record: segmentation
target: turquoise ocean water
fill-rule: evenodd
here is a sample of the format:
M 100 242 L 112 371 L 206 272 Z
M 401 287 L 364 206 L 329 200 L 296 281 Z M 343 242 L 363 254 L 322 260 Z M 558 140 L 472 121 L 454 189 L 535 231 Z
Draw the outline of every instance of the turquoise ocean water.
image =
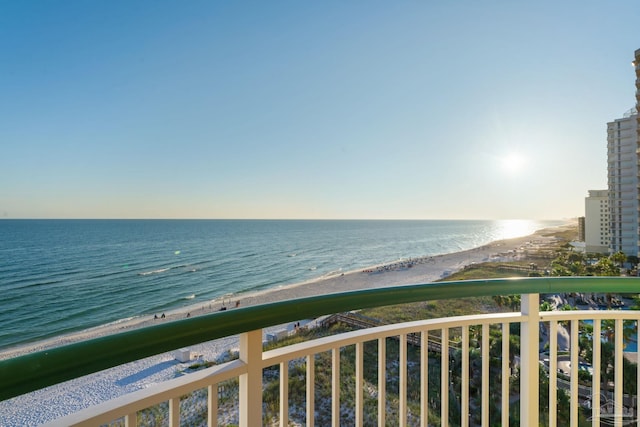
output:
M 531 234 L 538 229 L 562 224 L 562 221 L 467 221 L 427 220 L 423 221 L 307 220 L 1 220 L 0 228 L 0 349 L 140 316 L 146 316 L 221 297 L 270 288 L 413 257 L 450 253 L 477 247 L 495 240 Z

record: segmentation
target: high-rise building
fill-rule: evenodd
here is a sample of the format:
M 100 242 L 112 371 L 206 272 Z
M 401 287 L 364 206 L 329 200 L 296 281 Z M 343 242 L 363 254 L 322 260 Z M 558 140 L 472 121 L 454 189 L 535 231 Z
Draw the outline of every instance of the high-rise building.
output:
M 609 198 L 608 190 L 589 190 L 589 195 L 585 200 L 584 243 L 585 241 L 585 249 L 587 253 L 609 253 L 610 233 Z
M 640 170 L 639 166 L 640 160 L 640 118 L 637 113 L 640 105 L 640 49 L 635 51 L 633 64 L 636 75 L 636 106 L 625 113 L 621 119 L 617 119 L 607 124 L 608 170 L 608 183 L 610 218 L 610 238 L 609 249 L 611 253 L 621 251 L 628 255 L 638 256 L 640 249 Z
M 634 59 L 632 63 L 635 69 L 636 79 L 635 83 L 636 87 L 636 138 L 638 158 L 637 164 L 640 164 L 640 116 L 637 111 L 640 111 L 640 49 L 637 49 L 634 53 Z M 637 251 L 635 255 L 640 257 L 640 219 L 639 217 L 638 230 L 639 230 L 638 237 L 638 247 Z M 640 199 L 640 176 L 638 180 L 639 185 L 637 194 Z
M 608 179 L 610 222 L 610 242 L 609 246 L 612 253 L 621 251 L 628 255 L 637 255 L 638 250 L 639 222 L 638 212 L 640 207 L 638 203 L 639 179 L 638 162 L 637 111 L 633 109 L 626 112 L 623 117 L 607 124 L 608 168 Z
M 583 215 L 582 217 L 578 217 L 578 241 L 581 242 L 585 242 L 586 238 L 585 233 L 586 233 L 585 228 L 585 218 Z

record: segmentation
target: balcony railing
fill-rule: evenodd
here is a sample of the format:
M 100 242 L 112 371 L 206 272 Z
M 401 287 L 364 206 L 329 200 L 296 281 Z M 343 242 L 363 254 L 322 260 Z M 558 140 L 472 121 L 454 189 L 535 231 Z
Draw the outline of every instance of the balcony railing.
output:
M 86 409 L 50 423 L 63 426 L 146 425 L 144 414 L 149 408 L 160 407 L 164 425 L 224 425 L 219 413 L 231 410 L 220 404 L 220 396 L 237 393 L 237 421 L 240 426 L 258 426 L 275 422 L 287 427 L 291 416 L 290 373 L 304 371 L 304 421 L 307 426 L 321 425 L 432 425 L 434 419 L 441 425 L 509 425 L 509 414 L 517 412 L 520 425 L 577 425 L 581 417 L 589 419 L 592 425 L 640 425 L 637 415 L 637 389 L 624 393 L 623 380 L 631 371 L 625 373 L 623 332 L 630 322 L 637 324 L 639 311 L 625 310 L 540 311 L 540 294 L 580 293 L 585 294 L 640 293 L 640 278 L 566 277 L 443 282 L 338 293 L 243 308 L 186 319 L 73 344 L 0 362 L 0 396 L 2 400 L 125 363 L 198 343 L 239 334 L 239 359 L 188 374 Z M 263 351 L 263 328 L 334 313 L 413 302 L 512 294 L 521 295 L 521 311 L 423 320 L 374 327 L 328 336 L 267 351 Z M 263 402 L 265 374 L 269 372 L 279 386 L 277 415 L 266 421 Z M 585 338 L 592 349 L 592 380 L 585 385 L 579 382 Z M 568 354 L 559 354 L 557 329 L 567 327 L 571 339 Z M 319 364 L 329 376 L 329 387 L 318 387 Z M 603 336 L 614 343 L 613 357 L 603 356 Z M 353 355 L 347 380 L 342 370 L 346 354 Z M 592 322 L 590 336 L 579 332 L 584 321 Z M 510 335 L 519 334 L 520 349 L 512 349 Z M 194 400 L 203 405 L 203 412 L 193 417 Z M 343 387 L 345 381 L 354 383 L 347 399 Z M 321 405 L 329 420 L 318 421 Z M 559 395 L 568 396 L 568 408 L 559 408 L 564 402 Z M 390 363 L 390 345 L 398 352 Z M 408 390 L 418 388 L 417 397 L 409 395 Z M 632 372 L 639 385 L 640 369 Z M 371 360 L 371 346 L 375 348 L 376 360 Z M 569 417 L 560 419 L 561 410 Z

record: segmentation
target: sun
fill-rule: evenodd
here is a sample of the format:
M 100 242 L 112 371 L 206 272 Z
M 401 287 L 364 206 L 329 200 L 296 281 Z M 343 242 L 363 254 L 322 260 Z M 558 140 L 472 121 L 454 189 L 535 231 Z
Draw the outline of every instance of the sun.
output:
M 502 158 L 501 161 L 502 166 L 505 171 L 511 174 L 514 174 L 519 172 L 524 168 L 526 164 L 526 160 L 521 154 L 517 153 L 510 153 Z

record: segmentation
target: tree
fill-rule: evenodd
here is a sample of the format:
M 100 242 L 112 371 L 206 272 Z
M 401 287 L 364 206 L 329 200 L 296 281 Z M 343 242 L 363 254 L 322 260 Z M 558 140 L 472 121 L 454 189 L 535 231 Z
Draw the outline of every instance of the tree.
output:
M 606 319 L 602 321 L 602 332 L 607 342 L 614 344 L 615 342 L 615 319 Z M 624 321 L 622 331 L 624 347 L 627 344 L 635 332 L 635 328 L 632 322 L 625 322 Z
M 610 255 L 610 259 L 619 267 L 621 267 L 623 263 L 627 260 L 627 256 L 621 251 L 619 251 L 615 253 Z
M 610 258 L 600 258 L 596 263 L 586 268 L 588 273 L 589 272 L 599 276 L 618 276 L 620 273 L 619 269 L 613 262 Z
M 583 276 L 586 272 L 586 268 L 584 264 L 584 263 L 576 261 L 570 263 L 568 267 L 569 271 L 571 271 L 572 275 Z
M 593 324 L 587 323 L 581 321 L 579 327 L 580 327 L 579 342 L 579 347 L 581 350 L 581 354 L 584 359 L 591 365 L 593 361 Z
M 637 371 L 638 365 L 623 357 L 623 389 L 624 393 L 635 394 L 637 390 Z
M 552 263 L 552 267 L 551 274 L 553 276 L 571 276 L 572 274 L 571 270 L 570 270 L 566 267 L 562 265 L 553 265 Z
M 547 301 L 545 300 L 540 303 L 539 311 L 540 310 L 541 312 L 546 311 L 553 311 L 553 306 Z
M 567 256 L 567 260 L 572 263 L 578 262 L 584 264 L 585 260 L 585 256 L 582 253 L 578 252 L 572 252 Z
M 600 368 L 602 389 L 605 390 L 609 390 L 609 385 L 614 379 L 614 371 L 612 363 L 611 363 L 614 359 L 614 344 L 610 342 L 603 342 L 601 346 L 601 364 Z

